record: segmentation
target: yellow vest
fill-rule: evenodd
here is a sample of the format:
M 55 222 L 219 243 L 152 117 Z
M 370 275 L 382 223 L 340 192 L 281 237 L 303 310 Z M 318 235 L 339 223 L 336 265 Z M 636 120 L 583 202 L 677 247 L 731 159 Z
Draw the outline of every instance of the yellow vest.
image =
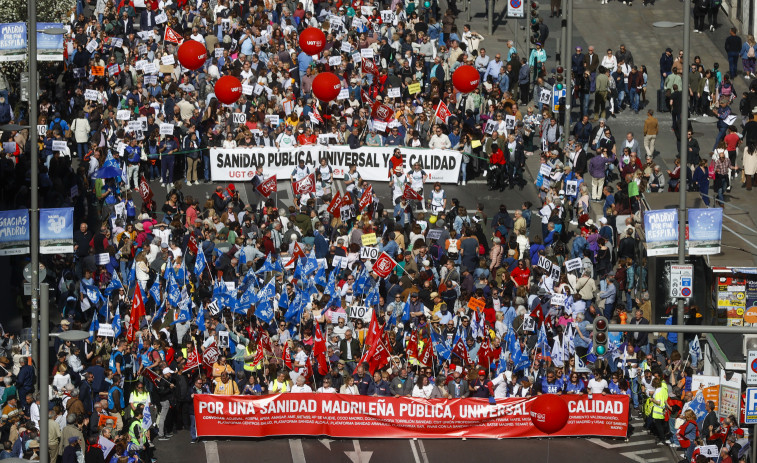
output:
M 149 397 L 149 393 L 145 391 L 141 392 L 143 393 L 138 392 L 138 390 L 134 390 L 132 393 L 132 398 L 134 399 L 131 403 L 138 404 L 146 404 Z
M 668 391 L 667 384 L 663 383 L 654 393 L 654 399 L 660 403 L 658 404 L 653 404 L 652 413 L 652 419 L 664 419 L 665 415 L 665 408 L 667 404 L 668 395 Z
M 245 348 L 245 353 L 247 357 L 253 356 L 253 359 L 247 362 L 245 362 L 243 367 L 245 371 L 249 371 L 252 372 L 261 370 L 264 362 L 262 361 L 255 365 L 254 360 L 254 356 L 255 352 L 254 350 L 250 351 L 250 346 L 252 343 Z
M 280 381 L 279 383 L 277 379 L 273 379 L 271 391 L 276 390 L 274 391 L 278 391 L 275 393 L 284 393 L 288 392 L 288 384 L 285 380 L 282 384 Z

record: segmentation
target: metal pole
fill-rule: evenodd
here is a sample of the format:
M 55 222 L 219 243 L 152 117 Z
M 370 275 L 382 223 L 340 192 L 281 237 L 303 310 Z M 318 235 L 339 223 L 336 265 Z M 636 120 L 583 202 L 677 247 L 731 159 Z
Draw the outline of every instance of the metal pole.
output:
M 572 89 L 572 56 L 570 52 L 572 51 L 573 19 L 573 0 L 566 0 L 565 10 L 567 15 L 566 28 L 567 29 L 566 38 L 564 68 L 566 96 L 565 101 L 564 115 L 563 144 L 568 139 L 571 131 L 571 125 Z
M 686 196 L 687 184 L 686 180 L 688 171 L 687 160 L 687 139 L 689 99 L 688 95 L 689 81 L 689 69 L 688 62 L 690 54 L 690 30 L 691 0 L 683 0 L 683 15 L 684 19 L 683 32 L 683 44 L 684 62 L 682 68 L 682 85 L 681 92 L 680 139 L 681 178 L 679 184 L 679 214 L 678 219 L 679 223 L 678 240 L 678 264 L 686 264 L 685 236 L 686 224 Z M 678 299 L 677 322 L 681 326 L 684 322 L 684 299 Z M 683 354 L 684 344 L 683 336 L 678 335 L 677 351 Z
M 488 25 L 488 31 L 490 35 L 493 34 L 493 27 L 494 5 L 494 0 L 487 0 L 488 8 L 488 13 L 487 17 Z
M 752 438 L 751 453 L 750 451 L 751 457 L 750 462 L 757 462 L 757 425 L 756 425 L 752 427 L 752 434 L 753 434 Z
M 757 326 L 748 327 L 738 326 L 729 326 L 675 325 L 647 324 L 643 325 L 631 324 L 608 324 L 608 331 L 615 332 L 667 332 L 690 333 L 700 334 L 713 333 L 720 333 L 736 335 L 749 334 L 757 334 Z
M 32 357 L 34 364 L 38 365 L 39 358 L 38 325 L 39 303 L 39 206 L 38 202 L 39 198 L 38 173 L 39 158 L 37 141 L 39 137 L 37 133 L 38 107 L 38 95 L 37 47 L 36 32 L 37 28 L 36 13 L 36 1 L 29 1 L 27 7 L 28 19 L 29 71 L 29 139 L 31 143 L 30 157 L 31 165 L 31 188 L 30 221 L 31 284 Z
M 470 22 L 471 18 L 471 12 L 472 4 L 471 0 L 466 0 L 466 7 L 467 21 Z
M 524 57 L 528 60 L 530 52 L 531 24 L 531 4 L 529 0 L 529 3 L 525 5 L 525 20 L 526 18 L 525 27 L 525 42 L 522 54 L 519 56 Z
M 49 288 L 47 283 L 42 283 L 40 288 L 41 292 L 40 297 L 40 334 L 39 357 L 40 361 L 39 365 L 40 403 L 40 450 L 39 454 L 40 458 L 40 462 L 49 462 L 48 452 L 49 453 L 48 439 L 49 433 L 49 359 Z
M 566 17 L 567 13 L 567 7 L 563 12 L 560 22 L 561 26 L 560 47 L 560 55 L 559 64 L 565 66 L 567 54 L 566 55 L 567 33 L 567 21 Z

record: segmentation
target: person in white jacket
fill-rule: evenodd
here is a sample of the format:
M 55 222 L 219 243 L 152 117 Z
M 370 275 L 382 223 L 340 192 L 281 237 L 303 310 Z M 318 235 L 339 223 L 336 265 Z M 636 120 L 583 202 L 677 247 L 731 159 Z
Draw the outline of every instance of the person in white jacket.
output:
M 77 155 L 81 161 L 88 148 L 89 134 L 91 130 L 90 125 L 82 110 L 78 114 L 76 119 L 72 122 L 71 127 L 77 146 Z
M 434 133 L 430 138 L 429 143 L 429 148 L 434 149 L 451 149 L 451 143 L 448 136 L 442 132 L 441 127 L 437 126 Z

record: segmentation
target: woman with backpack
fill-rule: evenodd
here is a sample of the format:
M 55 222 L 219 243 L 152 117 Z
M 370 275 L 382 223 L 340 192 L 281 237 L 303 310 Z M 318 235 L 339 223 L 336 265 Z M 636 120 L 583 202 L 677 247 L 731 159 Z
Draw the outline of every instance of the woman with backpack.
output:
M 754 73 L 757 59 L 757 43 L 753 35 L 749 34 L 745 43 L 743 43 L 740 53 L 740 58 L 741 56 L 744 72 L 744 79 L 748 80 L 748 79 L 756 77 Z

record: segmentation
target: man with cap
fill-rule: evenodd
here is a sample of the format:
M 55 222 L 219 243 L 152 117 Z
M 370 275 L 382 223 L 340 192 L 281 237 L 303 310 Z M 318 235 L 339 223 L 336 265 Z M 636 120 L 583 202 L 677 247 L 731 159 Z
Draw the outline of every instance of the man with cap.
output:
M 487 378 L 487 371 L 481 368 L 478 372 L 478 377 L 470 382 L 469 388 L 470 396 L 473 397 L 488 398 L 494 396 L 494 391 L 492 382 Z
M 452 375 L 453 376 L 452 380 L 447 385 L 447 390 L 450 398 L 464 398 L 470 396 L 470 391 L 468 381 L 462 377 L 460 371 L 455 370 Z
M 168 440 L 173 434 L 166 434 L 166 425 L 172 405 L 176 403 L 176 389 L 175 380 L 172 376 L 175 371 L 166 366 L 162 371 L 162 375 L 156 386 L 156 392 L 158 399 L 160 411 L 159 412 L 159 420 L 158 431 L 160 440 Z

